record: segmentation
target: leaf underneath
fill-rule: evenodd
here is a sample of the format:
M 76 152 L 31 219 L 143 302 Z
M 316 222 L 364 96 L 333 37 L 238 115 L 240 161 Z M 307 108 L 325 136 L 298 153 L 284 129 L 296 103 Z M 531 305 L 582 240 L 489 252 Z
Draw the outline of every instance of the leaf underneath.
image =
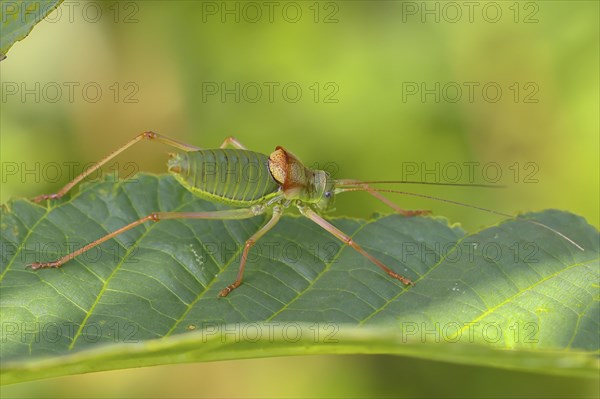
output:
M 332 223 L 393 270 L 413 280 L 417 286 L 407 288 L 308 219 L 288 214 L 251 250 L 243 284 L 226 298 L 217 298 L 219 290 L 234 281 L 245 240 L 265 223 L 268 215 L 241 221 L 168 220 L 142 225 L 65 264 L 62 268 L 33 271 L 24 267 L 32 262 L 53 260 L 139 218 L 156 211 L 208 211 L 228 208 L 198 199 L 169 177 L 143 174 L 124 182 L 107 181 L 85 184 L 74 198 L 51 202 L 45 207 L 20 199 L 2 205 L 0 288 L 3 383 L 95 370 L 177 362 L 314 353 L 392 353 L 471 364 L 498 365 L 540 372 L 587 375 L 597 373 L 599 341 L 599 232 L 579 216 L 556 210 L 527 214 L 470 235 L 439 217 L 406 217 L 392 215 L 369 220 L 331 219 Z M 584 247 L 583 252 L 548 229 L 524 221 L 530 218 L 556 229 Z M 181 352 L 181 345 L 201 345 L 195 350 Z

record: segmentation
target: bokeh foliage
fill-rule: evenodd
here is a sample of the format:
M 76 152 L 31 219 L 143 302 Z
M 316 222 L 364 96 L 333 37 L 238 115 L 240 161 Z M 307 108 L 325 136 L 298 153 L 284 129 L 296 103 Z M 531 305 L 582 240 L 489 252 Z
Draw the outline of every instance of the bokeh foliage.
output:
M 511 212 L 550 208 L 569 209 L 598 227 L 598 107 L 598 3 L 583 1 L 522 2 L 517 23 L 510 2 L 500 2 L 504 18 L 492 24 L 476 13 L 472 24 L 465 15 L 458 22 L 406 14 L 406 2 L 380 1 L 337 2 L 336 23 L 314 23 L 311 4 L 298 1 L 306 18 L 292 24 L 276 15 L 274 22 L 235 22 L 231 16 L 222 24 L 220 15 L 207 15 L 204 23 L 201 2 L 149 2 L 93 2 L 87 18 L 82 17 L 86 2 L 76 2 L 72 16 L 62 7 L 62 17 L 40 23 L 27 39 L 16 44 L 1 65 L 2 93 L 0 152 L 3 166 L 16 164 L 20 172 L 9 176 L 3 168 L 1 200 L 53 191 L 69 179 L 66 165 L 58 179 L 49 179 L 41 171 L 23 175 L 23 161 L 29 169 L 53 163 L 76 162 L 75 171 L 104 155 L 140 131 L 150 129 L 202 146 L 217 146 L 225 136 L 233 134 L 252 149 L 268 152 L 276 145 L 285 145 L 308 164 L 334 165 L 339 177 L 374 179 L 398 179 L 409 165 L 473 162 L 501 164 L 505 191 L 419 187 L 411 189 Z M 303 100 L 294 103 L 283 100 L 250 102 L 203 98 L 203 83 L 228 83 L 297 82 L 304 90 Z M 430 95 L 423 103 L 416 95 L 403 102 L 403 83 L 428 83 L 497 82 L 504 90 L 503 100 L 493 103 L 476 96 L 475 101 L 435 102 Z M 400 197 L 396 199 L 407 208 L 429 208 L 472 231 L 498 221 L 496 217 L 448 205 Z M 133 171 L 125 162 L 132 161 L 136 170 L 164 171 L 165 149 L 146 145 L 117 160 L 122 173 Z M 373 211 L 388 212 L 384 206 L 362 194 L 349 194 L 338 202 L 337 215 L 368 217 Z M 60 101 L 37 100 L 34 94 L 22 96 L 22 84 L 32 89 L 37 84 L 57 83 L 64 88 Z M 338 86 L 337 103 L 314 102 L 309 86 L 333 82 Z M 522 100 L 529 82 L 537 84 L 536 103 L 514 102 L 509 86 L 518 81 Z M 99 84 L 104 94 L 98 102 L 85 101 L 81 88 L 91 82 Z M 537 182 L 524 183 L 525 163 L 537 164 Z M 78 83 L 73 102 L 68 97 L 65 82 Z M 537 6 L 536 22 L 524 23 L 534 8 L 524 8 L 530 3 Z M 320 2 L 320 22 L 332 10 Z M 517 163 L 521 172 L 516 184 L 510 166 Z M 97 5 L 103 14 L 97 22 L 90 18 Z M 561 386 L 586 387 L 573 380 Z M 15 96 L 6 93 L 17 84 L 19 91 Z M 537 385 L 554 388 L 549 381 Z M 476 370 L 468 370 L 471 381 Z

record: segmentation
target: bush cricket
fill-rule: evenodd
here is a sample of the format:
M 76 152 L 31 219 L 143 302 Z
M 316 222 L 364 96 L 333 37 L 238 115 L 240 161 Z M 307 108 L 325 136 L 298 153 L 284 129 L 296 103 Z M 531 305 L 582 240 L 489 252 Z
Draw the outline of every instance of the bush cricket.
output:
M 389 189 L 380 189 L 373 186 L 380 183 L 414 183 L 458 186 L 499 187 L 482 184 L 436 183 L 403 181 L 362 181 L 350 179 L 333 179 L 327 171 L 306 168 L 296 156 L 279 146 L 269 155 L 249 150 L 233 137 L 228 137 L 218 149 L 202 149 L 147 130 L 140 134 L 80 174 L 55 194 L 43 194 L 32 199 L 36 202 L 61 198 L 83 179 L 138 142 L 146 140 L 155 140 L 181 151 L 169 154 L 168 170 L 182 186 L 200 198 L 231 205 L 235 209 L 206 212 L 154 212 L 106 235 L 52 262 L 35 262 L 27 266 L 35 270 L 43 268 L 57 268 L 86 251 L 130 229 L 150 221 L 156 222 L 171 219 L 247 219 L 270 212 L 272 217 L 245 242 L 240 262 L 236 280 L 219 292 L 219 297 L 224 297 L 241 285 L 248 252 L 257 241 L 276 225 L 287 207 L 294 206 L 306 217 L 361 254 L 391 277 L 400 281 L 405 285 L 414 285 L 411 280 L 395 272 L 367 252 L 347 235 L 319 215 L 330 210 L 337 194 L 354 191 L 365 191 L 386 204 L 401 215 L 407 216 L 424 215 L 431 212 L 423 210 L 404 210 L 381 194 L 385 192 L 396 193 L 436 200 L 477 209 L 506 217 L 513 217 L 508 214 L 472 205 L 422 194 Z M 529 219 L 524 220 L 550 230 L 581 250 L 580 246 L 561 233 L 542 223 Z

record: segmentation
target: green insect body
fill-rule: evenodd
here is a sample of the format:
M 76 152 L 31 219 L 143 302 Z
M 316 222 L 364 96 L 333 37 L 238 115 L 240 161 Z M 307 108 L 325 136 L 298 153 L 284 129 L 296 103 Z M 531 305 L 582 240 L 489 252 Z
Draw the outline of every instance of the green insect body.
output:
M 276 196 L 280 188 L 280 184 L 274 179 L 269 170 L 269 159 L 267 155 L 252 151 L 232 149 L 209 149 L 175 154 L 174 153 L 168 163 L 168 169 L 183 186 L 198 196 L 212 201 L 216 201 L 239 207 L 255 205 Z
M 183 186 L 198 196 L 213 201 L 222 202 L 232 206 L 241 207 L 268 203 L 272 199 L 298 202 L 313 204 L 322 212 L 331 210 L 333 202 L 335 183 L 328 173 L 324 171 L 307 168 L 292 154 L 280 146 L 271 155 L 240 149 L 211 149 L 172 154 L 168 164 L 168 169 Z

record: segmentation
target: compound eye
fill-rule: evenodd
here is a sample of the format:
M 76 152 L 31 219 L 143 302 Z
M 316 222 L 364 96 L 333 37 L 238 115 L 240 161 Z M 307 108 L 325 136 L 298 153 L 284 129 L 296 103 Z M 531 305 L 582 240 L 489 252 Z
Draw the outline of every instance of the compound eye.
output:
M 327 198 L 331 198 L 332 194 L 332 192 L 330 191 L 328 191 L 324 193 L 324 196 Z

